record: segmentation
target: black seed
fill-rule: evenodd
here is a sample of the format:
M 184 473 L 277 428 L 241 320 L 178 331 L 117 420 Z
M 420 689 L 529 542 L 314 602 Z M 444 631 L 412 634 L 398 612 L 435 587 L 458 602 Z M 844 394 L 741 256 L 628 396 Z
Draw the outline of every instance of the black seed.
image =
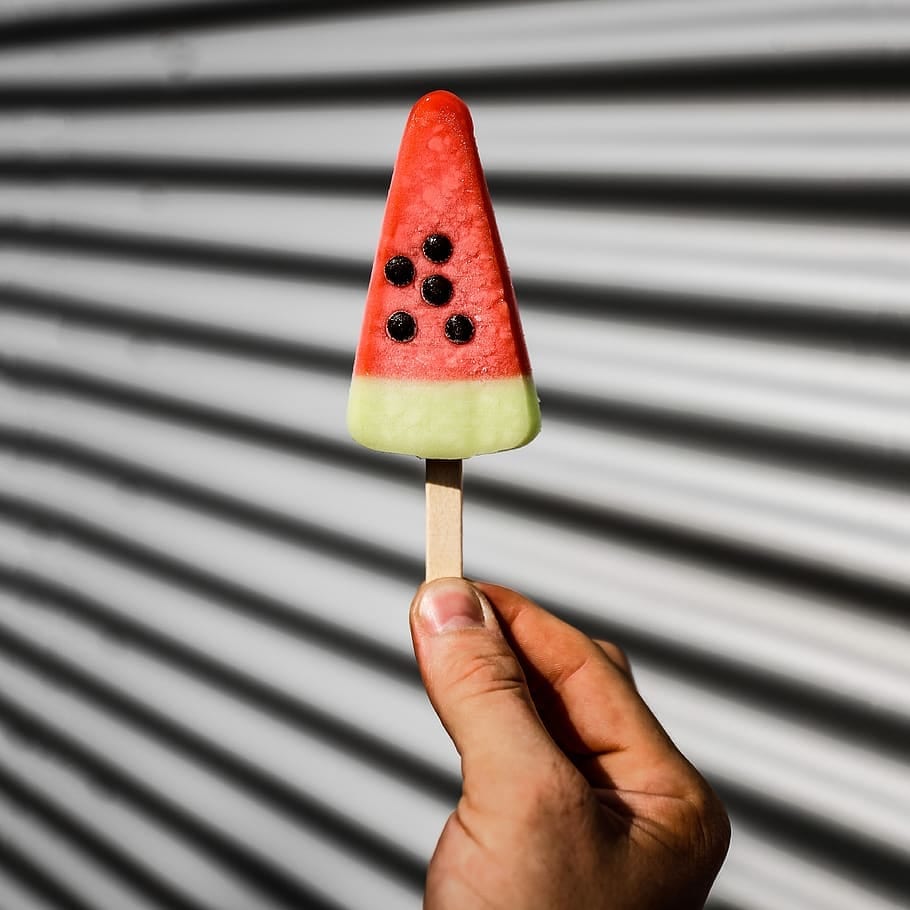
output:
M 415 337 L 417 328 L 415 319 L 408 313 L 404 311 L 397 311 L 388 318 L 386 327 L 387 333 L 392 340 L 399 342 L 406 342 L 410 341 Z
M 435 263 L 442 263 L 447 261 L 450 257 L 452 253 L 452 244 L 450 240 L 445 234 L 435 233 L 428 236 L 424 241 L 422 249 L 424 254 L 427 259 Z
M 384 272 L 386 279 L 392 284 L 399 287 L 403 287 L 409 284 L 414 280 L 415 272 L 415 267 L 409 258 L 405 256 L 399 255 L 389 259 L 385 265 Z
M 461 314 L 456 314 L 449 317 L 445 324 L 445 333 L 447 338 L 451 341 L 457 344 L 463 344 L 472 340 L 475 331 L 473 321 L 468 317 Z
M 421 289 L 422 296 L 425 301 L 432 305 L 439 306 L 448 303 L 452 296 L 453 290 L 451 282 L 443 276 L 439 275 L 431 275 L 423 281 Z

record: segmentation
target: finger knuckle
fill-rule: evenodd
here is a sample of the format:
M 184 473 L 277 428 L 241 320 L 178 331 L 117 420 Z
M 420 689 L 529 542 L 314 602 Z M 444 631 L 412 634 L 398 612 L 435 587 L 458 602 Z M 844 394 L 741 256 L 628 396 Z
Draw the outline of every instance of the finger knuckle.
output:
M 705 864 L 718 869 L 726 855 L 731 837 L 731 824 L 725 806 L 715 791 L 703 778 L 699 778 L 698 785 L 693 788 L 687 800 L 691 808 L 692 817 L 690 827 L 695 846 Z
M 525 687 L 525 679 L 520 666 L 513 655 L 491 650 L 487 650 L 462 658 L 453 670 L 450 684 L 462 690 L 468 690 L 473 694 L 487 694 L 492 692 L 513 690 L 523 691 Z
M 523 800 L 518 812 L 524 824 L 531 826 L 545 825 L 547 830 L 564 830 L 566 819 L 575 819 L 586 804 L 586 791 L 575 785 L 562 768 L 555 766 L 549 767 L 541 766 L 533 777 L 524 781 L 522 789 Z
M 627 673 L 631 673 L 631 666 L 629 658 L 623 648 L 613 642 L 597 638 L 596 643 L 607 657 L 611 661 Z

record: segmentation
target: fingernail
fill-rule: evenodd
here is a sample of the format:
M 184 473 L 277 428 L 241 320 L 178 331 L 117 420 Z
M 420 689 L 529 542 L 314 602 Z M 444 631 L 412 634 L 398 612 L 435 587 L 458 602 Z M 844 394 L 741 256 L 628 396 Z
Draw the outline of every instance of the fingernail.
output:
M 484 615 L 480 600 L 476 592 L 468 583 L 455 579 L 442 579 L 430 583 L 424 588 L 417 606 L 418 614 L 431 631 L 439 633 L 484 626 Z

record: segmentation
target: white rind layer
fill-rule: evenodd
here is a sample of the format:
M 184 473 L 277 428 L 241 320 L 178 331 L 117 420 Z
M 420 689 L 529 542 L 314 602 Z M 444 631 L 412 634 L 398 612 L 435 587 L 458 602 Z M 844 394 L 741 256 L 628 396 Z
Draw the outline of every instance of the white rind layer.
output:
M 413 455 L 425 458 L 458 459 L 520 447 L 531 441 L 540 430 L 540 409 L 533 380 L 529 377 L 481 380 L 441 381 L 402 380 L 367 376 L 355 376 L 352 381 L 348 406 L 347 421 L 350 434 L 359 444 L 381 451 Z

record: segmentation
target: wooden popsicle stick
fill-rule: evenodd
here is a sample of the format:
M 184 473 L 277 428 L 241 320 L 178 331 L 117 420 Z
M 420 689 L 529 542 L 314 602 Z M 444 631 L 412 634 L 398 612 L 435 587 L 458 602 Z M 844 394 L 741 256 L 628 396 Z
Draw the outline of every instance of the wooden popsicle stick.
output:
M 426 581 L 444 577 L 463 577 L 462 525 L 462 460 L 426 459 Z

